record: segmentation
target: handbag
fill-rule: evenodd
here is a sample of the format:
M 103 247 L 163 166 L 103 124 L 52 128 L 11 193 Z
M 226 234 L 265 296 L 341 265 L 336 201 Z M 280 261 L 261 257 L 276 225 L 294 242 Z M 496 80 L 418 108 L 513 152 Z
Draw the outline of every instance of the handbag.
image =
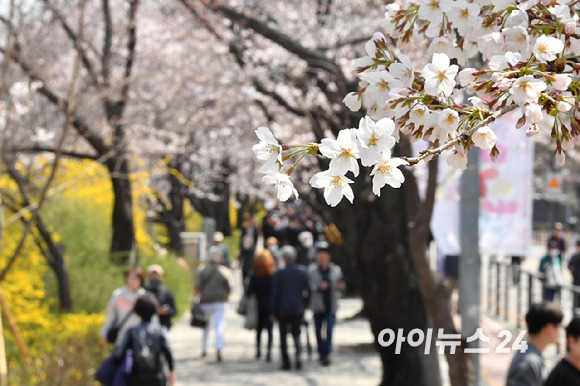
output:
M 132 311 L 126 315 L 118 325 L 110 327 L 107 332 L 106 337 L 108 343 L 113 344 L 116 342 L 118 334 L 120 330 L 125 324 L 132 314 Z
M 200 303 L 196 302 L 195 302 L 192 307 L 191 312 L 191 316 L 190 325 L 193 327 L 201 328 L 205 328 L 208 323 L 209 319 L 207 314 L 202 310 L 201 305 Z
M 244 323 L 244 328 L 252 330 L 257 328 L 258 320 L 258 306 L 257 297 L 254 295 L 250 295 L 247 299 L 247 310 L 246 317 Z
M 239 302 L 238 307 L 236 311 L 239 315 L 243 315 L 242 316 L 247 314 L 248 302 L 248 296 L 244 293 L 242 297 Z

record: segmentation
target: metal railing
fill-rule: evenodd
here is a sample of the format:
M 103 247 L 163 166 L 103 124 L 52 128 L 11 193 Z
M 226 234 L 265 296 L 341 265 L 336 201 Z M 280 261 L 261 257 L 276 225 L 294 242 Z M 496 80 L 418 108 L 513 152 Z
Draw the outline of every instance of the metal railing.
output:
M 514 323 L 517 329 L 525 327 L 525 315 L 531 304 L 541 302 L 544 298 L 545 278 L 542 273 L 517 264 L 491 257 L 487 264 L 486 293 L 486 307 L 488 315 L 504 322 Z M 580 287 L 569 284 L 561 284 L 557 290 L 554 302 L 561 305 L 565 320 L 569 320 L 572 316 L 580 314 L 575 308 L 574 301 L 574 296 L 580 296 Z M 559 344 L 556 349 L 560 352 L 561 348 Z

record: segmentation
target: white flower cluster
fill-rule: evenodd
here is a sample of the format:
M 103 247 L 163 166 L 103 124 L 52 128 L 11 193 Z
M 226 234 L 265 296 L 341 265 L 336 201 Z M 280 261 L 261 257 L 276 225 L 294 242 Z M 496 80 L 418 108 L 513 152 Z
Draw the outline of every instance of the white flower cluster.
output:
M 348 95 L 343 102 L 355 112 L 363 105 L 374 119 L 390 117 L 396 121 L 399 130 L 415 139 L 421 138 L 433 141 L 435 145 L 455 140 L 454 155 L 447 160 L 454 167 L 465 168 L 467 152 L 472 145 L 491 150 L 492 159 L 499 154 L 495 146 L 496 136 L 488 125 L 478 125 L 500 109 L 517 110 L 521 117 L 517 128 L 524 127 L 529 137 L 544 131 L 556 140 L 556 159 L 563 165 L 566 154 L 580 139 L 578 100 L 580 66 L 576 56 L 580 51 L 578 4 L 563 0 L 478 0 L 470 2 L 463 0 L 422 0 L 402 8 L 396 4 L 387 5 L 386 20 L 387 33 L 403 44 L 430 39 L 429 53 L 434 51 L 432 61 L 413 77 L 413 69 L 407 56 L 391 54 L 384 35 L 377 32 L 365 46 L 367 55 L 356 62 L 362 90 Z M 451 58 L 462 66 L 479 52 L 487 63 L 487 67 L 482 69 L 466 68 L 460 71 L 458 65 L 451 64 Z M 478 96 L 469 98 L 470 106 L 459 103 L 463 87 Z M 401 76 L 400 67 L 406 67 L 412 75 Z
M 378 195 L 385 183 L 398 188 L 403 181 L 402 173 L 396 167 L 408 162 L 412 164 L 438 155 L 445 150 L 454 149 L 447 161 L 452 167 L 464 169 L 467 163 L 467 153 L 472 146 L 490 150 L 492 160 L 498 157 L 497 139 L 489 124 L 501 114 L 511 111 L 518 115 L 517 129 L 525 130 L 529 137 L 543 131 L 556 141 L 555 157 L 560 164 L 564 164 L 566 151 L 570 151 L 580 139 L 580 44 L 578 23 L 580 4 L 566 0 L 421 0 L 403 6 L 400 2 L 387 5 L 385 24 L 387 35 L 396 39 L 399 46 L 427 40 L 431 41 L 428 51 L 433 60 L 417 72 L 410 58 L 403 54 L 395 56 L 384 34 L 377 32 L 365 45 L 366 56 L 357 60 L 355 64 L 360 83 L 360 91 L 348 93 L 343 102 L 353 111 L 364 108 L 368 114 L 357 129 L 344 130 L 336 139 L 323 139 L 317 149 L 309 147 L 305 151 L 315 155 L 319 151 L 331 159 L 329 170 L 315 175 L 310 182 L 314 187 L 325 189 L 325 199 L 334 206 L 345 196 L 352 201 L 352 190 L 344 173 L 350 171 L 357 176 L 359 157 L 363 166 L 373 166 L 373 192 Z M 416 158 L 392 159 L 390 150 L 401 133 L 415 140 L 430 140 L 430 148 Z M 281 175 L 282 160 L 264 156 L 266 143 L 254 146 L 258 157 L 267 161 L 262 171 L 268 174 L 263 180 L 270 183 L 281 180 L 273 171 Z M 480 53 L 486 64 L 480 68 L 461 68 Z M 288 176 L 294 170 L 295 164 L 283 178 L 285 186 L 292 186 Z M 293 192 L 286 187 L 277 196 L 288 198 Z M 463 102 L 466 90 L 475 95 Z M 263 129 L 258 137 L 265 137 Z
M 256 132 L 260 142 L 252 147 L 258 159 L 265 161 L 260 171 L 266 174 L 263 178 L 264 183 L 277 186 L 277 196 L 279 200 L 285 201 L 294 194 L 298 198 L 298 194 L 291 181 L 290 176 L 298 162 L 306 155 L 310 154 L 314 155 L 319 153 L 330 159 L 329 169 L 316 174 L 310 179 L 309 183 L 316 188 L 324 189 L 324 198 L 329 205 L 336 206 L 345 196 L 351 203 L 355 196 L 349 184 L 354 182 L 345 175 L 350 172 L 356 177 L 359 173 L 359 158 L 362 165 L 374 168 L 370 173 L 373 177 L 373 193 L 379 196 L 383 186 L 387 184 L 398 189 L 404 181 L 404 175 L 398 167 L 409 163 L 401 158 L 392 157 L 391 149 L 396 144 L 394 122 L 389 118 L 380 119 L 377 123 L 367 116 L 361 119 L 357 129 L 345 129 L 340 131 L 336 139 L 324 138 L 319 145 L 313 143 L 303 146 L 282 147 L 267 127 L 259 127 Z M 303 154 L 292 166 L 285 171 L 283 161 L 300 154 Z M 291 151 L 288 155 L 281 157 L 284 150 Z

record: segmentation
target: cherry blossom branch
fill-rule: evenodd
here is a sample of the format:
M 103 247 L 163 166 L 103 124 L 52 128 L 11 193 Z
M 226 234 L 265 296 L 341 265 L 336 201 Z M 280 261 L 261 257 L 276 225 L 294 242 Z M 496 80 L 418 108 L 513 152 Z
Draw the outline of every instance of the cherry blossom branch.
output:
M 425 149 L 420 151 L 421 156 L 415 157 L 401 157 L 404 159 L 411 165 L 415 165 L 424 160 L 431 157 L 436 157 L 446 150 L 451 148 L 467 137 L 479 128 L 489 124 L 501 116 L 520 107 L 516 105 L 512 105 L 503 108 L 495 112 L 469 129 L 464 131 L 462 134 L 438 147 L 433 149 Z

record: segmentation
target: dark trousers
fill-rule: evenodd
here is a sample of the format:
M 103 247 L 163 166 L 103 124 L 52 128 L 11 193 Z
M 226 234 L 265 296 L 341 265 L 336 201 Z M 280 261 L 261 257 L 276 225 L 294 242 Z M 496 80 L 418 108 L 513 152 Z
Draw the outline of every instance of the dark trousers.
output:
M 332 350 L 332 334 L 334 325 L 336 320 L 335 314 L 327 313 L 315 313 L 314 316 L 315 331 L 319 355 L 322 360 L 328 357 Z M 324 323 L 326 332 L 324 338 L 322 334 L 323 327 Z
M 559 290 L 555 288 L 545 288 L 544 291 L 544 300 L 551 302 L 554 302 L 556 297 L 560 298 L 559 297 Z
M 290 361 L 288 353 L 287 339 L 286 339 L 289 329 L 293 338 L 296 350 L 296 360 L 300 361 L 302 349 L 300 339 L 300 333 L 303 314 L 297 314 L 293 315 L 280 316 L 278 320 L 280 335 L 280 343 L 283 366 L 290 366 Z
M 266 308 L 262 309 L 258 306 L 258 321 L 256 333 L 256 337 L 257 353 L 260 353 L 261 349 L 261 337 L 263 329 L 266 329 L 268 338 L 267 347 L 267 351 L 268 355 L 270 355 L 273 339 L 273 324 L 270 318 L 270 314 L 269 309 Z

